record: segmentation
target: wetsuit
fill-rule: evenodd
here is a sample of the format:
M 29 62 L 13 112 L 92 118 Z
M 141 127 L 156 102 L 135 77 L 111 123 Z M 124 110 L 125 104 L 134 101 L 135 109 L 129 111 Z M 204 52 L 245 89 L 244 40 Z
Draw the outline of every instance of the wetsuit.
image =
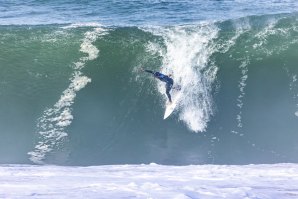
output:
M 145 71 L 154 75 L 154 77 L 155 77 L 162 81 L 166 83 L 166 94 L 170 102 L 172 102 L 170 93 L 169 93 L 172 88 L 173 84 L 173 79 L 168 76 L 158 72 L 156 72 L 149 70 L 145 70 Z

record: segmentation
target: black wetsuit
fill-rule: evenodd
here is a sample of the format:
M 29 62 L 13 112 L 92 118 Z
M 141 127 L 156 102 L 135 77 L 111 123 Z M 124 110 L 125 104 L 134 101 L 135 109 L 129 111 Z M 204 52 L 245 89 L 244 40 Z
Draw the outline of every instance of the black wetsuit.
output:
M 166 83 L 166 94 L 170 102 L 172 102 L 171 96 L 170 93 L 169 93 L 172 88 L 173 84 L 173 79 L 168 76 L 158 72 L 156 72 L 149 70 L 145 70 L 145 71 L 154 75 L 154 77 L 155 77 L 162 81 Z

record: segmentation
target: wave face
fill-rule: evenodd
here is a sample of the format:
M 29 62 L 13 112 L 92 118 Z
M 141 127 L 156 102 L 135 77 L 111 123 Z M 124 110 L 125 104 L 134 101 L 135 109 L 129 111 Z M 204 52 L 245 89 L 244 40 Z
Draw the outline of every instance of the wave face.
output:
M 219 164 L 235 164 L 297 162 L 296 156 L 298 149 L 296 145 L 298 124 L 298 86 L 297 77 L 298 71 L 296 54 L 298 47 L 297 14 L 284 14 L 247 17 L 219 22 L 203 22 L 196 25 L 153 26 L 127 27 L 108 27 L 95 24 L 0 26 L 0 65 L 1 69 L 0 98 L 1 113 L 0 118 L 0 163 L 25 163 L 73 165 L 120 164 L 134 164 L 155 162 L 161 164 L 181 165 L 210 163 Z M 166 101 L 164 84 L 152 78 L 149 74 L 140 72 L 140 67 L 172 74 L 175 84 L 180 85 L 183 97 L 173 115 L 167 120 L 162 120 Z

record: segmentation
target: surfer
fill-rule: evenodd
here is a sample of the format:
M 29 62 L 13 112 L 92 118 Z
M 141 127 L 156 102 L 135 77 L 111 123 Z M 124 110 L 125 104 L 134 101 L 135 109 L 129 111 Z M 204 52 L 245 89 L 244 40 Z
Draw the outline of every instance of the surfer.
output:
M 168 98 L 170 103 L 172 103 L 172 101 L 171 97 L 170 92 L 173 86 L 173 82 L 174 84 L 172 77 L 171 79 L 171 75 L 165 75 L 159 72 L 155 72 L 150 70 L 146 70 L 145 68 L 145 71 L 142 67 L 142 71 L 143 71 L 153 74 L 154 77 L 166 83 L 166 94 Z

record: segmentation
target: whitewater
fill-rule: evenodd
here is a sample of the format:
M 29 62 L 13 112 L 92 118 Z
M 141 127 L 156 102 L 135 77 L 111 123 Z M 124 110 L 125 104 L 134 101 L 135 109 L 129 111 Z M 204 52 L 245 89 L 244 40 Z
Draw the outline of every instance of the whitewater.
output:
M 258 165 L 236 166 L 205 165 L 197 166 L 192 165 L 179 167 L 175 166 L 166 166 L 152 164 L 148 165 L 125 165 L 103 166 L 79 167 L 47 166 L 13 165 L 5 165 L 0 168 L 0 198 L 94 198 L 166 198 L 185 199 L 190 198 L 197 199 L 201 198 L 208 199 L 227 198 L 234 199 L 245 198 L 253 199 L 260 198 L 264 199 L 273 198 L 297 198 L 298 194 L 298 165 L 292 164 Z
M 253 199 L 298 198 L 298 133 L 298 71 L 297 64 L 298 34 L 298 3 L 292 0 L 282 1 L 263 0 L 259 1 L 189 1 L 133 0 L 117 1 L 93 0 L 86 2 L 73 0 L 42 2 L 34 0 L 24 1 L 1 0 L 0 8 L 0 198 L 208 198 L 242 198 Z M 180 86 L 183 96 L 174 112 L 167 120 L 162 120 L 167 101 L 164 84 L 141 71 L 141 67 L 172 75 L 175 84 Z

